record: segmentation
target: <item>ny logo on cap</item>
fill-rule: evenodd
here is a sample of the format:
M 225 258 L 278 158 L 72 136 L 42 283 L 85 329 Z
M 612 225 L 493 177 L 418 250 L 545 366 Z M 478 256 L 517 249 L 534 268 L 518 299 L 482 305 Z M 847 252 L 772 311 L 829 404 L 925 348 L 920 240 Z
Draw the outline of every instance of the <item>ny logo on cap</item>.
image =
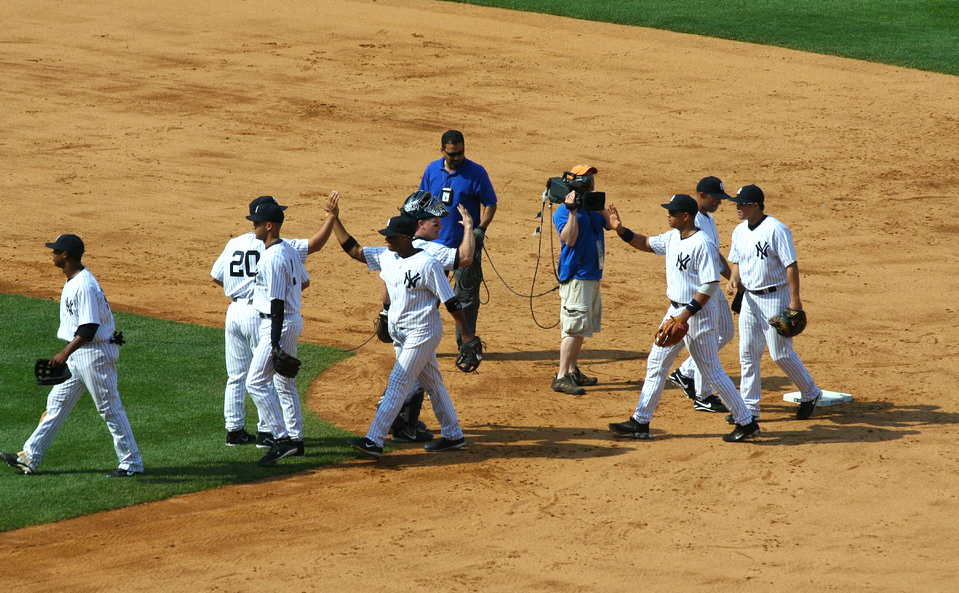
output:
M 757 257 L 760 259 L 764 259 L 768 257 L 769 247 L 770 247 L 768 242 L 764 243 L 756 243 Z
M 407 271 L 405 276 L 404 283 L 408 289 L 415 289 L 421 277 L 420 273 L 416 273 L 416 276 L 411 276 L 411 272 Z
M 679 254 L 677 257 L 677 266 L 681 272 L 686 270 L 691 259 L 689 255 L 683 256 L 683 254 Z

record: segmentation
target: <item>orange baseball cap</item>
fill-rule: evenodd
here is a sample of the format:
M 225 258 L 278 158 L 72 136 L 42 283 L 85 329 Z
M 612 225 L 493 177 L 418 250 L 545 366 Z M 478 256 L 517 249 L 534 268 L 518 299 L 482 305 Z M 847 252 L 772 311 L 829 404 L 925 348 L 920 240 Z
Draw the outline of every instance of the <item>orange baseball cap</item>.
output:
M 570 172 L 576 175 L 592 175 L 598 173 L 598 171 L 595 167 L 583 165 L 577 165 L 571 169 Z

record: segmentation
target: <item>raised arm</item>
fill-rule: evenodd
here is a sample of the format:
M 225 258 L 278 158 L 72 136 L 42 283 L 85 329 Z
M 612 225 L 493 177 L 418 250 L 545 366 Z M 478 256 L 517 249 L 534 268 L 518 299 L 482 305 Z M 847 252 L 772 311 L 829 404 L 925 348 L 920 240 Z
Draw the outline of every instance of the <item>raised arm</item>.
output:
M 333 231 L 335 234 L 338 242 L 345 252 L 352 258 L 363 263 L 367 263 L 362 247 L 356 241 L 346 230 L 338 216 L 339 213 L 338 208 L 332 213 L 333 223 Z
M 617 209 L 613 204 L 609 204 L 607 209 L 609 213 L 609 228 L 614 231 L 627 243 L 637 249 L 648 252 L 653 253 L 653 251 L 649 244 L 649 240 L 648 236 L 636 233 L 625 227 L 622 222 Z
M 339 196 L 338 191 L 334 190 L 330 195 L 325 209 L 326 213 L 326 217 L 322 226 L 308 241 L 308 255 L 321 250 L 328 240 L 332 232 L 335 218 L 338 213 L 338 202 Z
M 463 238 L 458 250 L 458 267 L 463 268 L 470 266 L 473 260 L 476 247 L 475 238 L 473 231 L 473 220 L 466 208 L 462 204 L 458 204 L 457 209 L 462 218 L 461 224 L 463 225 Z

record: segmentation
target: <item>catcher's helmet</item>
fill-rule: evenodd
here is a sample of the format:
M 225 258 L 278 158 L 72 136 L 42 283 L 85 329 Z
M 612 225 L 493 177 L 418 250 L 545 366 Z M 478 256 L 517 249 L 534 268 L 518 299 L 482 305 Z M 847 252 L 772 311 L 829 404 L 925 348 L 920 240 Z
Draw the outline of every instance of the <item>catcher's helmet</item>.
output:
M 401 212 L 417 220 L 424 220 L 437 217 L 443 217 L 449 214 L 448 209 L 435 197 L 429 191 L 419 190 L 412 193 L 405 201 L 400 209 Z

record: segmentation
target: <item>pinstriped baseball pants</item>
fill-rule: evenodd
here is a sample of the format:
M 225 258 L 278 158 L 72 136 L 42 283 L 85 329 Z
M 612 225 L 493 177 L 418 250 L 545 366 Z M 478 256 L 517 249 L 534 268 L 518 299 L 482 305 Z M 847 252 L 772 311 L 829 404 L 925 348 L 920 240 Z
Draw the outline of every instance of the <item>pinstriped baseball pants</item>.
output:
M 729 303 L 720 289 L 707 301 L 707 308 L 711 308 L 710 314 L 716 328 L 716 333 L 718 340 L 718 350 L 722 350 L 735 336 L 735 328 Z M 694 359 L 690 355 L 679 368 L 681 374 L 694 379 L 697 399 L 702 400 L 712 394 L 712 387 L 703 377 L 702 373 L 697 372 L 697 367 Z
M 259 338 L 260 318 L 257 311 L 246 302 L 241 302 L 232 302 L 227 310 L 225 328 L 225 355 L 228 378 L 225 389 L 224 400 L 224 411 L 225 427 L 227 431 L 244 429 L 245 417 L 246 379 Z M 259 432 L 270 432 L 269 428 L 261 417 L 258 427 Z
M 255 349 L 247 378 L 246 388 L 257 408 L 261 426 L 268 427 L 265 432 L 269 432 L 278 439 L 288 436 L 294 440 L 302 440 L 302 410 L 294 379 L 278 376 L 273 366 L 271 336 L 272 322 L 269 318 L 261 320 L 258 343 Z M 297 356 L 297 342 L 303 328 L 303 319 L 299 313 L 284 314 L 284 319 L 280 345 L 285 352 L 293 356 Z
M 120 469 L 143 472 L 143 464 L 133 432 L 118 392 L 116 362 L 119 355 L 119 346 L 108 342 L 97 342 L 84 345 L 75 351 L 69 358 L 67 363 L 72 375 L 69 380 L 53 388 L 48 396 L 46 414 L 24 446 L 24 451 L 33 468 L 38 468 L 45 453 L 52 443 L 66 419 L 85 390 L 90 392 L 98 412 L 105 421 L 113 439 Z

